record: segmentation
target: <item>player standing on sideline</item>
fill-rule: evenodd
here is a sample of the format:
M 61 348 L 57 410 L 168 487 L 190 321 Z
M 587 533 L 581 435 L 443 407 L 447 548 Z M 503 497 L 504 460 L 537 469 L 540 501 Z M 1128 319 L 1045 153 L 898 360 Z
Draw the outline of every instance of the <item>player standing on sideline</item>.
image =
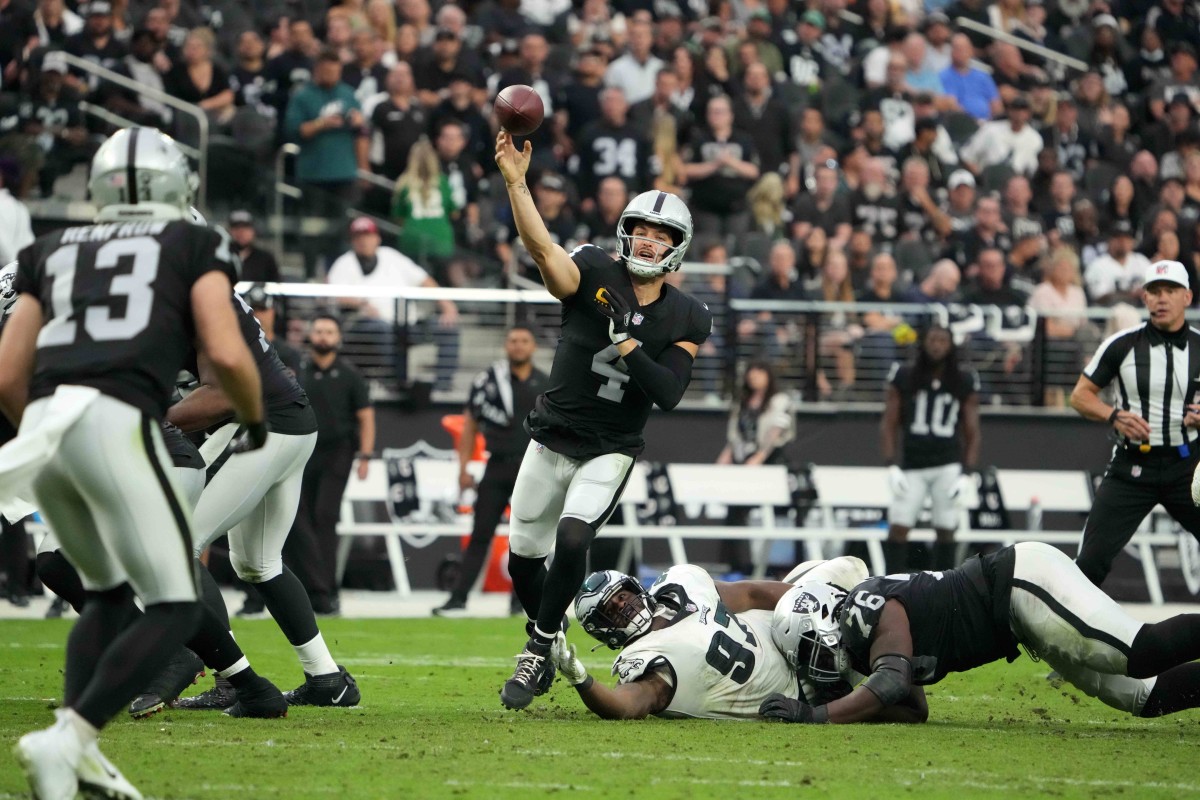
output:
M 613 259 L 595 245 L 581 245 L 570 254 L 551 241 L 525 180 L 533 147 L 527 140 L 519 152 L 507 131 L 497 135 L 495 160 L 505 180 L 517 230 L 551 294 L 562 301 L 562 326 L 548 390 L 538 397 L 525 425 L 532 438 L 522 461 L 511 504 L 509 569 L 516 593 L 529 618 L 527 644 L 517 658 L 517 667 L 500 692 L 503 705 L 519 710 L 549 688 L 555 674 L 548 652 L 585 574 L 587 549 L 618 503 L 636 456 L 644 449 L 643 431 L 653 403 L 668 411 L 677 405 L 688 385 L 695 353 L 711 332 L 712 317 L 705 305 L 665 283 L 665 274 L 679 269 L 692 237 L 691 213 L 677 196 L 656 190 L 636 196 L 618 219 L 618 259 Z M 548 572 L 544 564 L 552 548 L 556 555 Z
M 190 516 L 165 465 L 170 462 L 158 427 L 194 334 L 248 432 L 243 448 L 261 448 L 268 439 L 257 369 L 237 329 L 229 301 L 234 271 L 220 235 L 186 222 L 194 181 L 184 156 L 167 136 L 146 128 L 122 129 L 101 146 L 93 160 L 88 189 L 99 210 L 96 225 L 71 228 L 42 237 L 19 254 L 15 287 L 20 296 L 0 340 L 0 408 L 21 431 L 0 453 L 5 500 L 30 489 L 71 562 L 79 569 L 87 595 L 83 612 L 68 638 L 63 703 L 54 726 L 21 737 L 14 750 L 37 798 L 72 798 L 80 788 L 120 799 L 142 797 L 98 751 L 97 732 L 157 674 L 196 626 L 199 610 L 190 550 Z M 145 605 L 145 615 L 135 616 L 135 593 Z
M 978 397 L 979 377 L 973 370 L 960 368 L 952 335 L 946 328 L 934 325 L 924 331 L 913 365 L 895 365 L 888 380 L 885 408 L 881 424 L 881 452 L 888 470 L 893 499 L 889 512 L 889 531 L 884 547 L 887 572 L 904 572 L 907 568 L 907 536 L 918 520 L 927 496 L 932 502 L 932 520 L 937 539 L 933 552 L 932 567 L 938 569 L 954 566 L 954 535 L 959 519 L 958 499 L 966 489 L 978 460 L 980 437 Z M 901 465 L 896 464 L 898 432 L 903 438 Z
M 1018 643 L 1081 691 L 1133 716 L 1153 718 L 1200 705 L 1200 644 L 1200 614 L 1180 614 L 1155 624 L 1144 624 L 1128 616 L 1119 605 L 1092 584 L 1063 552 L 1041 542 L 1023 542 L 981 557 L 976 555 L 954 570 L 870 577 L 847 592 L 824 583 L 801 583 L 777 604 L 773 625 L 776 645 L 794 657 L 801 678 L 818 683 L 859 683 L 849 695 L 815 707 L 780 693 L 767 699 L 759 710 L 766 718 L 801 723 L 847 723 L 871 721 L 925 722 L 929 713 L 922 686 L 937 683 L 949 673 L 966 671 L 1004 658 L 1011 662 L 1019 657 Z
M 1193 476 L 1200 461 L 1200 404 L 1200 332 L 1188 326 L 1184 316 L 1193 298 L 1186 269 L 1179 261 L 1160 261 L 1152 264 L 1145 278 L 1143 301 L 1151 314 L 1148 322 L 1120 331 L 1102 343 L 1077 382 L 1070 399 L 1072 407 L 1088 420 L 1105 421 L 1119 437 L 1084 527 L 1082 543 L 1075 563 L 1094 584 L 1101 586 L 1117 556 L 1155 505 L 1161 503 L 1170 515 L 1194 536 L 1200 536 L 1200 511 L 1195 504 L 1197 492 Z M 1119 391 L 1112 407 L 1098 394 L 1115 380 Z
M 431 611 L 435 616 L 460 616 L 465 614 L 467 597 L 487 559 L 496 528 L 513 494 L 519 466 L 531 439 L 522 424 L 533 408 L 537 396 L 546 388 L 549 377 L 532 365 L 537 341 L 531 328 L 519 324 L 509 329 L 505 341 L 505 357 L 479 373 L 474 380 L 464 413 L 464 423 L 458 444 L 460 490 L 475 488 L 475 482 L 467 468 L 474 450 L 477 432 L 482 430 L 488 454 L 484 475 L 479 483 L 473 510 L 473 529 L 455 586 L 446 604 Z

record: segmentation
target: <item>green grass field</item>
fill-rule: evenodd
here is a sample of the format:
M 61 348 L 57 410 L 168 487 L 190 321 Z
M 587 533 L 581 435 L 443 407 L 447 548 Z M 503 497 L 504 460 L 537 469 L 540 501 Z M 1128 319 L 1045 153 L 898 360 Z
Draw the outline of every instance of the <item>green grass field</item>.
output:
M 321 625 L 336 657 L 356 674 L 365 699 L 361 708 L 350 710 L 297 709 L 284 721 L 240 721 L 208 713 L 169 711 L 143 723 L 117 718 L 102 735 L 102 748 L 150 798 L 333 798 L 341 800 L 411 797 L 651 796 L 661 798 L 922 797 L 1086 797 L 1173 798 L 1200 795 L 1200 711 L 1148 722 L 1122 715 L 1071 689 L 1053 690 L 1043 679 L 1047 668 L 1026 658 L 953 677 L 928 690 L 932 721 L 924 726 L 815 727 L 697 721 L 601 722 L 588 714 L 569 685 L 560 681 L 526 713 L 505 712 L 496 696 L 523 636 L 516 620 L 409 620 L 326 620 Z M 26 786 L 8 750 L 20 734 L 53 721 L 50 712 L 61 689 L 62 648 L 69 621 L 4 622 L 0 660 L 0 798 L 26 797 Z M 294 656 L 271 621 L 236 622 L 236 633 L 258 670 L 289 690 L 302 678 Z M 597 677 L 607 675 L 606 650 L 586 657 Z M 584 635 L 572 628 L 571 640 L 583 646 Z

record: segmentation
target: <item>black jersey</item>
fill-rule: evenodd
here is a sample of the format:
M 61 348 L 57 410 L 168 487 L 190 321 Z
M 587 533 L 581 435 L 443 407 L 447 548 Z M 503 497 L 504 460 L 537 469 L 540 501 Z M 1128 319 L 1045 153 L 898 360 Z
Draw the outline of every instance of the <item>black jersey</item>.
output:
M 179 428 L 169 422 L 163 421 L 161 425 L 162 436 L 167 450 L 172 459 L 173 465 L 178 468 L 205 469 L 205 461 L 196 446 Z
M 1012 547 L 981 557 L 973 557 L 958 568 L 941 572 L 927 572 L 873 577 L 855 586 L 848 594 L 839 616 L 842 645 L 854 670 L 863 674 L 871 673 L 870 645 L 886 601 L 894 598 L 904 606 L 908 618 L 913 650 L 913 683 L 920 685 L 936 683 L 951 672 L 962 672 L 1005 657 L 1011 661 L 1017 657 L 1016 640 L 1008 623 L 1011 584 L 1014 559 Z
M 219 271 L 236 281 L 227 241 L 217 232 L 182 221 L 150 220 L 99 224 L 70 228 L 43 236 L 19 253 L 15 290 L 38 297 L 46 320 L 38 337 L 36 365 L 30 389 L 30 401 L 51 395 L 62 384 L 85 385 L 136 407 L 156 418 L 162 417 L 194 338 L 191 298 L 192 285 L 208 271 Z
M 914 367 L 895 365 L 888 382 L 899 391 L 901 398 L 901 420 L 903 435 L 902 466 L 905 470 L 935 467 L 960 461 L 962 457 L 958 423 L 962 404 L 981 389 L 977 372 L 969 369 L 960 369 L 961 379 L 954 385 L 946 385 L 935 379 L 929 386 L 916 386 Z
M 251 352 L 259 371 L 267 420 L 273 432 L 292 435 L 308 434 L 317 430 L 317 425 L 306 394 L 297 381 L 294 373 L 283 364 L 274 347 L 267 338 L 251 308 L 237 292 L 232 292 L 232 301 L 240 331 Z M 188 356 L 186 369 L 198 376 L 197 356 L 194 350 Z
M 608 320 L 595 306 L 596 291 L 606 285 L 626 299 L 633 309 L 633 335 L 650 359 L 656 359 L 666 348 L 681 340 L 701 345 L 711 333 L 711 314 L 704 304 L 664 282 L 661 297 L 649 306 L 639 306 L 634 295 L 631 279 L 623 262 L 612 258 L 595 245 L 581 245 L 570 254 L 581 274 L 577 292 L 562 301 L 562 325 L 547 392 L 539 396 L 525 424 L 527 432 L 538 442 L 568 457 L 585 459 L 616 452 L 637 456 L 644 448 L 643 431 L 653 403 L 630 376 L 608 334 Z

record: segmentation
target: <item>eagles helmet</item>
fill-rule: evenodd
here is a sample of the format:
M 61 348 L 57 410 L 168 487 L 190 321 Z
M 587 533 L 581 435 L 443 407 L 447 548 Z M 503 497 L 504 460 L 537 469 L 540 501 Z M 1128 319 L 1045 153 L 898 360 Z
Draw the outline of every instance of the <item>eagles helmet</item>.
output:
M 586 632 L 612 649 L 620 649 L 634 639 L 647 633 L 653 620 L 654 602 L 635 578 L 614 570 L 607 570 L 593 573 L 587 577 L 575 599 L 575 612 L 580 623 Z M 620 610 L 609 610 L 606 605 L 621 590 L 627 590 L 632 596 Z
M 186 157 L 171 138 L 152 128 L 132 127 L 118 131 L 100 146 L 93 158 L 88 186 L 92 200 L 99 209 L 97 221 L 110 221 L 122 219 L 187 219 L 194 193 L 198 186 L 198 178 L 192 171 Z
M 619 218 L 617 229 L 617 255 L 626 262 L 627 268 L 633 275 L 644 278 L 652 278 L 679 269 L 693 236 L 692 217 L 685 203 L 676 195 L 661 191 L 653 190 L 639 194 L 630 201 Z M 635 257 L 632 231 L 639 220 L 667 227 L 672 232 L 673 246 L 657 263 Z
M 840 645 L 841 640 L 838 613 L 848 593 L 827 583 L 810 582 L 796 586 L 785 593 L 775 606 L 772 621 L 772 639 L 800 677 L 816 683 L 833 683 L 842 679 L 842 673 L 847 664 L 845 655 Z
M 17 270 L 17 262 L 13 261 L 3 267 L 0 271 L 0 318 L 7 318 L 11 312 L 18 295 L 14 289 L 14 281 Z

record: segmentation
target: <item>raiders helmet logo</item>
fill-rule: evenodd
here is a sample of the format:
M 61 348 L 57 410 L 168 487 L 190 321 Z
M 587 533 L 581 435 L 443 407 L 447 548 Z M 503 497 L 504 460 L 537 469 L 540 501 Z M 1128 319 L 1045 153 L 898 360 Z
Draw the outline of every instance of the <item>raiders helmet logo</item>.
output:
M 793 610 L 796 613 L 815 613 L 819 611 L 820 607 L 820 601 L 815 596 L 807 592 L 803 592 L 795 602 Z

